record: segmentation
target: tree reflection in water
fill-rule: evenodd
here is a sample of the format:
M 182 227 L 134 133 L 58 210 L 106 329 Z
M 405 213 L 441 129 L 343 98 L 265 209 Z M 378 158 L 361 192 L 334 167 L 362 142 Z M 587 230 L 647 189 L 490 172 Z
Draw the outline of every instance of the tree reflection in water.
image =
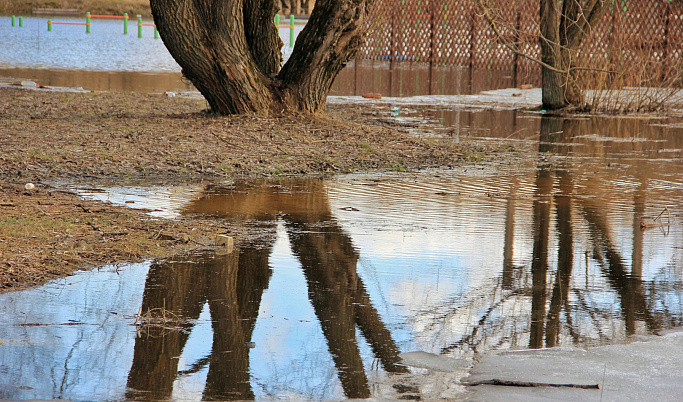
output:
M 588 130 L 603 131 L 614 137 L 631 137 L 639 134 L 631 126 L 601 127 L 602 120 L 576 119 L 542 116 L 538 144 L 539 160 L 536 170 L 531 215 L 532 258 L 530 264 L 530 283 L 526 282 L 521 268 L 514 265 L 514 239 L 516 207 L 513 188 L 507 201 L 504 230 L 503 271 L 495 289 L 484 290 L 485 295 L 471 298 L 471 305 L 460 306 L 442 315 L 442 326 L 448 326 L 447 322 L 481 309 L 486 300 L 491 303 L 467 333 L 460 335 L 460 339 L 442 348 L 442 354 L 513 346 L 527 334 L 529 348 L 553 347 L 562 343 L 562 333 L 574 344 L 582 344 L 590 339 L 589 331 L 596 331 L 602 342 L 611 340 L 603 331 L 603 325 L 611 319 L 611 312 L 602 309 L 590 301 L 592 291 L 572 284 L 575 265 L 576 227 L 586 228 L 587 240 L 585 255 L 587 271 L 590 259 L 598 266 L 608 285 L 617 296 L 623 330 L 627 336 L 635 334 L 639 320 L 643 322 L 648 333 L 655 334 L 663 327 L 680 325 L 680 311 L 657 305 L 666 301 L 658 291 L 667 291 L 642 281 L 644 232 L 638 223 L 644 214 L 647 197 L 647 183 L 653 172 L 647 171 L 649 160 L 636 161 L 636 179 L 639 184 L 633 194 L 631 261 L 627 261 L 618 248 L 609 224 L 611 194 L 607 195 L 604 180 L 610 179 L 585 170 L 595 169 L 601 159 L 608 159 L 603 163 L 609 168 L 609 157 L 629 152 L 645 153 L 645 150 L 622 149 L 625 142 L 630 147 L 644 147 L 656 138 L 644 137 L 649 141 L 627 142 L 615 141 L 611 147 L 618 149 L 611 156 L 604 143 L 598 146 L 580 143 Z M 528 326 L 505 322 L 511 318 L 523 316 L 518 301 L 530 301 Z M 593 161 L 584 168 L 580 161 L 585 155 Z M 548 163 L 548 155 L 561 156 L 558 162 Z M 550 233 L 553 221 L 555 226 L 556 244 Z M 590 317 L 593 325 L 586 325 L 585 317 Z M 580 190 L 575 189 L 577 180 L 582 181 Z M 551 259 L 556 263 L 555 267 L 548 266 Z M 558 254 L 550 255 L 551 249 Z
M 272 246 L 271 242 L 263 246 L 244 246 L 226 255 L 187 256 L 183 262 L 166 262 L 153 264 L 149 271 L 142 304 L 142 312 L 163 310 L 168 317 L 180 317 L 177 328 L 147 326 L 135 342 L 134 357 L 128 380 L 128 398 L 153 400 L 170 399 L 178 372 L 179 359 L 193 326 L 192 322 L 198 318 L 205 303 L 209 304 L 213 333 L 211 356 L 196 363 L 190 371 L 197 371 L 208 365 L 208 371 L 203 398 L 209 400 L 242 400 L 255 398 L 250 383 L 249 358 L 249 343 L 255 326 L 263 293 L 267 287 L 272 273 L 268 261 Z M 261 220 L 267 222 L 262 228 L 275 231 L 273 216 L 278 215 L 285 223 L 293 251 L 300 261 L 308 286 L 308 294 L 336 367 L 346 398 L 365 398 L 371 395 L 356 338 L 356 327 L 360 330 L 387 372 L 407 372 L 407 367 L 399 365 L 398 348 L 374 307 L 356 270 L 359 257 L 349 238 L 334 221 L 321 180 L 303 180 L 286 189 L 264 182 L 231 189 L 224 195 L 219 190 L 194 202 L 189 208 L 192 212 L 231 216 L 246 220 Z
M 443 354 L 468 353 L 500 348 L 552 347 L 563 344 L 607 343 L 635 333 L 656 333 L 662 328 L 681 324 L 680 299 L 680 280 L 667 276 L 659 284 L 656 273 L 649 283 L 643 280 L 644 235 L 638 224 L 651 197 L 647 184 L 657 173 L 649 170 L 648 157 L 632 163 L 644 170 L 631 176 L 610 167 L 606 155 L 619 155 L 620 149 L 606 150 L 605 141 L 585 139 L 585 133 L 601 128 L 592 120 L 570 120 L 545 116 L 541 119 L 538 148 L 539 158 L 534 174 L 513 176 L 509 184 L 500 226 L 485 234 L 501 234 L 502 267 L 494 274 L 474 278 L 483 284 L 467 288 L 466 294 L 409 311 L 406 320 L 418 322 L 415 338 L 440 348 Z M 200 213 L 255 224 L 272 235 L 279 220 L 287 232 L 291 249 L 301 265 L 311 305 L 316 314 L 345 395 L 350 398 L 368 397 L 371 393 L 359 350 L 357 330 L 363 335 L 387 372 L 406 372 L 406 368 L 399 365 L 398 350 L 390 332 L 382 322 L 356 269 L 360 255 L 331 212 L 325 182 L 317 179 L 265 180 L 208 189 L 204 196 L 188 204 L 185 213 Z M 271 274 L 268 260 L 273 248 L 272 240 L 260 243 L 260 247 L 245 245 L 228 256 L 201 256 L 196 261 L 155 264 L 149 272 L 142 310 L 163 308 L 186 319 L 196 319 L 207 302 L 210 308 L 214 337 L 211 355 L 195 364 L 187 373 L 208 367 L 204 399 L 254 399 L 250 385 L 248 348 L 264 291 L 268 287 Z M 178 375 L 178 361 L 193 325 L 185 324 L 184 330 L 168 331 L 151 328 L 136 340 L 134 360 L 128 383 L 131 398 L 161 399 L 170 397 L 174 380 Z M 607 188 L 614 177 L 638 184 L 633 192 L 619 195 L 623 205 L 633 205 L 633 211 L 613 208 L 614 195 Z M 435 193 L 415 194 L 419 187 L 388 195 L 406 203 Z M 515 258 L 515 240 L 529 238 L 528 259 Z M 452 196 L 454 210 L 474 206 L 472 198 Z M 652 141 L 616 142 L 608 147 L 644 147 Z M 612 136 L 632 136 L 627 125 L 618 130 L 606 129 Z M 624 246 L 623 223 L 625 215 L 631 243 Z M 529 202 L 525 201 L 522 185 L 529 184 Z M 449 229 L 468 230 L 467 226 L 459 223 Z M 631 248 L 630 262 L 622 250 Z M 583 155 L 592 161 L 582 165 Z M 454 271 L 470 267 L 452 266 Z M 548 155 L 559 157 L 549 163 Z M 409 260 L 419 266 L 423 260 Z M 585 284 L 581 281 L 585 264 Z

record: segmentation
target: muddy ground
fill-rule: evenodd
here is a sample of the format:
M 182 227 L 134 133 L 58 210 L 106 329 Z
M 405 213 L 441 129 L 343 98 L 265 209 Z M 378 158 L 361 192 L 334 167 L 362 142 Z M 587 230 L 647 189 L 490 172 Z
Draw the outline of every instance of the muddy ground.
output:
M 387 124 L 385 115 L 367 106 L 330 105 L 326 116 L 312 117 L 293 115 L 268 119 L 254 116 L 217 117 L 206 113 L 205 101 L 176 96 L 113 92 L 85 93 L 41 91 L 2 86 L 0 90 L 0 292 L 36 285 L 79 269 L 88 269 L 108 264 L 167 257 L 194 249 L 210 247 L 217 233 L 230 233 L 238 243 L 260 236 L 258 230 L 200 217 L 185 217 L 174 220 L 151 218 L 146 212 L 82 199 L 65 189 L 64 184 L 113 183 L 124 184 L 208 182 L 247 177 L 307 175 L 330 175 L 357 172 L 412 171 L 429 168 L 450 168 L 495 160 L 516 158 L 520 154 L 507 148 L 495 149 L 453 143 L 446 139 L 419 139 L 409 134 L 406 128 Z M 26 183 L 34 184 L 35 188 L 27 190 Z

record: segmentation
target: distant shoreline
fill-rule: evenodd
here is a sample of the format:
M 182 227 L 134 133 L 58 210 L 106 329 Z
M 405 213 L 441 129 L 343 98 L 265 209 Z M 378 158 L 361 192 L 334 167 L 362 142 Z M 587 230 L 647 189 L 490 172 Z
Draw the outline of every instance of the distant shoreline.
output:
M 121 15 L 124 13 L 131 15 L 141 15 L 145 18 L 151 17 L 151 10 L 149 4 L 149 0 L 125 0 L 114 3 L 104 0 L 91 0 L 78 3 L 72 0 L 42 1 L 32 2 L 27 5 L 25 1 L 19 0 L 0 0 L 0 16 L 8 17 L 12 15 L 28 17 L 32 16 L 59 15 L 77 15 L 89 12 L 93 14 Z M 35 14 L 34 10 L 42 10 Z

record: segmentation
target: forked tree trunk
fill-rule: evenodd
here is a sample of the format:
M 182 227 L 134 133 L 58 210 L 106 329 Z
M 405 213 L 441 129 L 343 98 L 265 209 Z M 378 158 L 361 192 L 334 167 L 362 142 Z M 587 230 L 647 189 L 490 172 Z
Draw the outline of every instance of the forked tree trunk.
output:
M 357 54 L 363 33 L 367 27 L 366 20 L 372 0 L 318 0 L 306 26 L 299 35 L 291 57 L 281 70 L 281 40 L 273 22 L 277 9 L 276 0 L 151 0 L 150 4 L 159 33 L 170 53 L 181 67 L 183 73 L 205 97 L 213 112 L 220 114 L 239 114 L 252 112 L 261 114 L 278 113 L 285 111 L 317 112 L 324 108 L 327 94 L 337 74 Z
M 582 108 L 585 107 L 585 92 L 578 84 L 577 79 L 576 60 L 579 47 L 588 36 L 594 26 L 604 14 L 607 9 L 607 0 L 540 0 L 540 42 L 542 67 L 542 101 L 544 109 L 559 109 L 570 105 Z

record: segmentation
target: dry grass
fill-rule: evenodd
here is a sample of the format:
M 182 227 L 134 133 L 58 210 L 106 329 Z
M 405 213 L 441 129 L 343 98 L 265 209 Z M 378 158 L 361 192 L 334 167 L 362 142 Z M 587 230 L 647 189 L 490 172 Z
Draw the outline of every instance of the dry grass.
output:
M 458 165 L 463 163 L 464 155 L 488 151 L 478 147 L 454 144 L 448 140 L 429 140 L 416 138 L 397 127 L 381 126 L 373 116 L 364 116 L 358 106 L 335 106 L 328 112 L 339 119 L 324 116 L 310 117 L 294 115 L 268 119 L 249 115 L 226 117 L 211 116 L 202 112 L 204 101 L 150 94 L 41 92 L 16 89 L 0 89 L 0 176 L 11 182 L 40 181 L 70 178 L 88 179 L 111 178 L 134 180 L 196 180 L 232 177 L 236 175 L 284 175 L 350 173 L 374 170 L 400 171 Z M 348 120 L 360 115 L 368 124 L 359 124 Z M 374 152 L 366 152 L 369 145 Z
M 597 68 L 594 70 L 585 70 L 578 75 L 578 87 L 587 89 L 586 108 L 593 111 L 615 113 L 640 112 L 650 112 L 683 107 L 683 97 L 680 92 L 683 87 L 683 69 L 681 69 L 680 56 L 667 50 L 665 45 L 659 40 L 644 40 L 625 35 L 613 35 L 610 39 L 610 47 L 606 49 L 606 55 L 582 55 L 587 67 Z M 632 21 L 620 19 L 614 23 L 621 25 L 614 29 L 619 32 L 629 32 Z M 590 65 L 589 60 L 605 58 L 602 64 Z
M 12 15 L 10 14 L 29 16 L 34 8 L 67 9 L 78 9 L 84 12 L 89 11 L 94 14 L 105 14 L 122 15 L 125 11 L 130 15 L 135 15 L 139 14 L 145 17 L 151 17 L 151 12 L 149 4 L 149 0 L 120 0 L 115 2 L 107 0 L 0 0 L 0 15 Z
M 171 221 L 151 218 L 143 211 L 80 199 L 74 194 L 41 185 L 30 191 L 25 190 L 23 186 L 5 184 L 0 186 L 0 291 L 13 290 L 42 283 L 50 279 L 69 274 L 78 269 L 87 269 L 102 265 L 137 261 L 153 258 L 163 258 L 190 251 L 211 243 L 217 233 L 230 233 L 243 241 L 259 235 L 253 230 L 206 218 L 195 217 L 179 219 Z
M 192 320 L 184 318 L 163 307 L 161 308 L 147 309 L 144 313 L 141 306 L 137 315 L 136 313 L 134 325 L 137 327 L 138 336 L 162 336 L 172 331 L 187 332 L 188 327 L 192 324 Z

